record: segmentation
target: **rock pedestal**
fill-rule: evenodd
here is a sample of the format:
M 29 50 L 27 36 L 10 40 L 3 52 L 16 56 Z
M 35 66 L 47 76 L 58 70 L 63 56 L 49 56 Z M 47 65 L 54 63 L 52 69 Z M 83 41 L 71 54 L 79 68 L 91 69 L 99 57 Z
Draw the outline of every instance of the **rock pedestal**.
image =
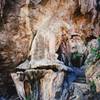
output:
M 65 81 L 66 73 L 62 71 L 61 72 L 57 71 L 54 71 L 50 69 L 46 70 L 47 69 L 30 69 L 23 73 L 19 72 L 21 73 L 12 73 L 11 75 L 13 79 L 16 86 L 17 92 L 19 95 L 20 99 L 31 98 L 28 100 L 32 99 L 30 100 L 46 100 L 44 99 L 49 100 L 65 100 L 67 99 L 69 94 L 68 93 L 68 83 Z

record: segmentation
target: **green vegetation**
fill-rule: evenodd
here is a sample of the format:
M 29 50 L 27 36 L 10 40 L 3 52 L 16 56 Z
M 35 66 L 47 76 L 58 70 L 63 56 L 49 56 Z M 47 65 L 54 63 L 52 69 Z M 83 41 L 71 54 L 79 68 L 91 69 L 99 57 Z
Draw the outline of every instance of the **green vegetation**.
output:
M 81 54 L 77 52 L 73 54 L 73 59 L 80 59 L 82 55 L 83 54 Z
M 77 52 L 73 53 L 72 52 L 71 59 L 71 63 L 73 66 L 80 67 L 82 64 L 82 59 L 81 59 L 83 56 L 81 53 Z
M 28 96 L 27 95 L 26 100 L 30 100 L 30 96 Z
M 99 47 L 97 48 L 91 48 L 91 53 L 95 55 L 96 57 L 96 59 L 100 59 L 100 37 L 98 37 L 98 39 Z
M 92 55 L 93 53 L 96 57 L 96 59 L 100 59 L 100 50 L 99 50 L 95 48 L 91 48 Z
M 98 48 L 100 51 L 100 35 L 98 38 L 99 48 Z
M 96 94 L 96 86 L 94 81 L 91 81 L 90 84 L 90 89 L 92 94 Z

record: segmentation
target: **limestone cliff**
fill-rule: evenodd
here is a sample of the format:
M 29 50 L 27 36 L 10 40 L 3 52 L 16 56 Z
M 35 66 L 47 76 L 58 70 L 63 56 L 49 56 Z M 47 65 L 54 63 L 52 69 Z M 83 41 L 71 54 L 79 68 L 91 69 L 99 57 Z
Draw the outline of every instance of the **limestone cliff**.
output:
M 99 53 L 100 45 L 98 42 L 100 35 L 100 0 L 0 0 L 0 69 L 1 77 L 6 71 L 7 75 L 5 76 L 9 78 L 8 74 L 13 73 L 12 77 L 18 77 L 13 79 L 16 85 L 17 89 L 19 96 L 25 95 L 22 97 L 24 98 L 27 92 L 35 94 L 30 96 L 33 96 L 35 99 L 36 100 L 40 99 L 41 100 L 52 100 L 64 100 L 69 98 L 68 90 L 64 88 L 68 88 L 65 78 L 66 74 L 69 69 L 65 68 L 65 66 L 76 66 L 80 67 L 81 66 L 87 69 L 89 67 L 96 64 L 100 57 Z M 26 73 L 22 72 L 22 76 L 29 76 L 28 79 L 24 78 L 26 83 L 27 90 L 24 86 L 25 92 L 21 95 L 17 85 L 21 84 L 25 84 L 19 81 L 20 75 L 19 71 L 17 75 L 14 73 L 17 69 L 23 71 L 23 69 Z M 65 46 L 63 52 L 67 57 L 67 61 L 63 61 L 65 65 L 64 66 L 61 62 L 59 49 L 63 46 Z M 91 55 L 91 48 L 96 48 L 95 54 Z M 29 80 L 32 81 L 36 80 L 34 84 L 28 85 L 30 84 Z M 74 57 L 73 54 L 77 51 L 79 55 Z M 46 86 L 50 80 L 49 87 Z M 77 57 L 81 57 L 81 59 L 75 60 L 79 58 Z M 33 85 L 33 89 L 29 89 Z M 6 80 L 4 78 L 0 80 Z M 16 81 L 20 83 L 16 84 Z M 82 98 L 82 94 L 81 96 L 78 98 Z M 75 90 L 75 94 L 76 92 L 78 90 Z M 83 98 L 79 100 L 84 100 Z M 30 80 L 29 77 L 32 77 Z M 29 69 L 33 69 L 32 71 Z M 35 89 L 38 91 L 33 90 Z M 90 42 L 93 41 L 93 43 Z M 86 75 L 88 78 L 87 74 Z
M 61 27 L 66 27 L 67 31 L 71 30 L 72 31 L 76 32 L 86 40 L 88 36 L 89 37 L 92 34 L 97 37 L 99 34 L 100 29 L 99 28 L 99 11 L 95 8 L 99 8 L 99 2 L 96 6 L 92 4 L 90 4 L 96 0 L 91 0 L 90 2 L 85 0 L 82 0 L 81 2 L 77 0 L 69 0 L 71 1 L 65 0 L 56 0 L 58 1 L 52 0 L 41 0 L 37 1 L 33 0 L 17 0 L 19 1 L 14 0 L 8 1 L 10 0 L 1 0 L 1 9 L 0 7 L 1 13 L 1 20 L 0 39 L 0 61 L 1 69 L 4 68 L 13 66 L 14 67 L 20 63 L 20 62 L 25 60 L 28 56 L 29 54 L 30 46 L 32 39 L 33 37 L 34 39 L 34 34 L 37 33 L 37 35 L 43 33 L 44 35 L 45 36 L 40 38 L 44 38 L 49 36 L 46 36 L 49 34 L 52 38 L 52 34 L 56 35 L 59 39 L 55 39 L 56 42 L 57 40 L 58 45 L 56 45 L 56 51 L 59 46 L 60 36 L 58 35 L 61 35 Z M 91 25 L 93 15 L 88 11 L 86 10 L 94 8 L 92 9 L 95 9 L 97 13 L 93 24 Z M 84 7 L 90 5 L 92 8 L 87 8 Z M 71 36 L 69 35 L 73 32 L 69 32 L 68 36 Z M 85 14 L 83 16 L 83 12 L 87 14 Z M 84 1 L 86 5 L 84 5 Z M 94 30 L 91 29 L 94 28 Z

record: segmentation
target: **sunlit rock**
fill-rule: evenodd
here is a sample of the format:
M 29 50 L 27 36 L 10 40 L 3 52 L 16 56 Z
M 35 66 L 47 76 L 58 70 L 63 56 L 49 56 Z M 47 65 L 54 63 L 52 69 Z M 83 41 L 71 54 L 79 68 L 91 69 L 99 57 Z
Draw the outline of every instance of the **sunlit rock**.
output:
M 40 100 L 45 100 L 45 97 L 48 100 L 50 99 L 55 100 L 62 100 L 74 98 L 77 99 L 84 100 L 83 94 L 81 90 L 78 85 L 72 84 L 69 85 L 66 79 L 67 75 L 64 71 L 54 71 L 50 69 L 46 70 L 47 69 L 30 69 L 21 74 L 20 72 L 18 73 L 13 73 L 11 74 L 16 86 L 17 92 L 21 94 L 19 94 L 20 99 L 22 95 L 24 100 L 25 97 L 25 99 L 30 98 L 30 100 L 32 100 L 34 98 L 35 100 L 42 99 Z M 24 76 L 24 79 L 22 80 L 21 76 Z M 19 86 L 20 83 L 24 85 L 24 87 L 20 85 Z M 73 93 L 73 95 L 70 95 L 70 93 Z M 21 86 L 21 90 L 20 87 L 20 86 Z M 25 91 L 20 91 L 23 90 Z M 24 94 L 26 95 L 23 95 Z
M 96 59 L 94 54 L 93 57 L 89 56 L 91 53 L 91 45 L 96 48 L 99 45 L 92 39 L 96 39 L 100 35 L 99 30 L 100 30 L 99 19 L 99 9 L 97 10 L 99 3 L 95 4 L 93 0 L 16 0 L 0 0 L 0 15 L 1 13 L 0 22 L 0 72 L 1 72 L 9 76 L 9 72 L 15 72 L 11 74 L 13 80 L 15 84 L 18 94 L 20 98 L 28 99 L 28 95 L 32 100 L 34 99 L 37 100 L 42 98 L 42 100 L 66 100 L 68 96 L 68 89 L 69 87 L 66 80 L 68 72 L 73 70 L 69 66 L 65 66 L 63 62 L 58 61 L 57 58 L 60 55 L 56 53 L 60 46 L 63 39 L 62 36 L 64 32 L 62 30 L 62 26 L 68 39 L 64 42 L 67 44 L 67 52 L 66 54 L 70 62 L 72 53 L 77 52 L 82 55 L 80 58 L 78 62 L 81 63 L 80 68 L 83 64 L 82 69 L 85 66 L 86 69 L 89 64 L 89 68 L 100 59 Z M 82 93 L 78 87 L 71 89 L 77 92 L 74 92 L 71 99 L 75 98 L 81 100 L 85 100 Z M 99 79 L 97 76 L 96 82 L 96 86 L 99 92 Z M 88 60 L 91 60 L 92 63 L 88 64 Z M 86 59 L 82 59 L 84 54 Z M 90 45 L 90 47 L 87 45 L 89 41 Z M 90 44 L 90 40 L 91 41 L 95 42 Z M 24 71 L 20 73 L 18 70 Z M 73 65 L 77 63 L 75 61 Z M 6 77 L 7 79 L 12 80 Z M 92 60 L 89 58 L 93 58 Z M 96 6 L 96 10 L 95 7 L 93 7 Z
M 50 52 L 53 52 L 50 45 L 55 43 L 55 52 L 59 47 L 62 31 L 61 33 L 61 27 L 66 27 L 67 31 L 69 31 L 67 34 L 70 36 L 69 34 L 71 34 L 70 29 L 75 31 L 77 33 L 81 34 L 83 37 L 85 39 L 90 36 L 93 31 L 87 26 L 91 26 L 91 23 L 89 19 L 80 13 L 77 15 L 78 2 L 72 0 L 68 1 L 61 0 L 55 1 L 57 0 L 47 0 L 49 1 L 41 0 L 20 0 L 16 2 L 12 0 L 12 1 L 7 0 L 6 5 L 9 7 L 2 12 L 9 12 L 7 13 L 3 13 L 6 19 L 2 18 L 4 21 L 1 26 L 0 37 L 0 58 L 1 62 L 0 63 L 3 67 L 1 68 L 6 68 L 9 66 L 13 66 L 13 68 L 23 61 L 28 57 L 29 57 L 31 53 L 29 54 L 31 46 L 32 40 L 33 38 L 34 40 L 34 33 L 36 33 L 35 31 L 37 31 L 37 35 L 36 37 L 41 37 L 39 36 L 42 32 L 42 35 L 45 34 L 43 37 L 44 38 L 48 37 L 47 41 L 48 39 L 51 39 L 50 37 L 56 38 L 51 42 L 51 40 L 49 42 L 49 47 Z M 96 25 L 94 32 L 96 33 L 93 35 L 98 36 L 99 34 L 99 26 L 98 21 Z M 84 4 L 80 2 L 81 6 L 84 6 Z M 46 56 L 47 54 L 46 55 L 47 50 L 46 49 L 45 54 Z M 53 48 L 54 46 L 54 44 L 52 47 Z M 36 5 L 33 4 L 36 3 Z M 58 36 L 59 38 L 59 39 L 57 38 Z M 52 53 L 50 56 L 51 57 Z
M 86 74 L 87 81 L 90 81 L 91 83 L 93 80 L 96 86 L 96 90 L 98 94 L 100 91 L 100 61 L 97 61 L 96 63 L 92 65 L 87 69 Z

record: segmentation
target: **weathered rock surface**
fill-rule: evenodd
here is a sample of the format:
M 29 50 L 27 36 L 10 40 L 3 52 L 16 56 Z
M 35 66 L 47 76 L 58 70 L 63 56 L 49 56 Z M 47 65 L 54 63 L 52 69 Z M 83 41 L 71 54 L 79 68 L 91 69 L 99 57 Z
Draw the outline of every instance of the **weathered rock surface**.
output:
M 0 71 L 7 70 L 13 70 L 15 66 L 19 64 L 20 62 L 25 60 L 27 58 L 29 50 L 29 45 L 31 40 L 32 34 L 32 30 L 31 32 L 29 21 L 30 23 L 28 16 L 29 15 L 28 10 L 28 4 L 26 4 L 24 0 L 23 1 L 23 2 L 20 0 L 18 2 L 11 0 L 12 1 L 8 1 L 10 0 L 6 1 L 6 3 L 5 7 L 8 6 L 8 9 L 5 9 L 3 14 L 5 17 L 1 19 L 4 21 L 2 25 L 4 26 L 2 28 L 1 26 L 0 33 Z M 4 13 L 7 12 L 9 13 Z
M 95 64 L 98 59 L 95 59 L 95 55 L 93 55 L 94 61 L 91 60 L 89 65 L 87 60 L 90 60 L 91 56 L 90 50 L 91 46 L 87 46 L 88 42 L 99 37 L 100 35 L 100 4 L 100 0 L 94 1 L 96 0 L 16 0 L 0 0 L 0 22 L 1 20 L 0 27 L 0 68 L 1 76 L 6 72 L 8 72 L 3 78 L 1 77 L 1 82 L 9 77 L 9 78 L 11 82 L 11 77 L 8 76 L 10 71 L 12 72 L 17 68 L 21 70 L 26 72 L 20 72 L 12 74 L 12 77 L 15 83 L 19 97 L 24 99 L 29 97 L 29 98 L 37 100 L 39 99 L 42 100 L 65 100 L 69 98 L 69 87 L 67 82 L 65 79 L 68 73 L 66 71 L 71 69 L 64 68 L 67 67 L 64 65 L 59 68 L 56 65 L 60 65 L 57 59 L 57 55 L 56 53 L 59 47 L 63 40 L 62 36 L 65 30 L 66 37 L 64 37 L 67 43 L 66 53 L 69 62 L 76 66 L 75 63 L 76 63 L 76 59 L 71 60 L 71 54 L 77 51 L 83 56 L 77 62 L 79 62 L 79 67 L 85 64 L 85 68 L 92 66 L 95 61 Z M 72 89 L 71 93 L 76 95 L 70 95 L 71 99 L 75 98 L 75 100 L 79 99 L 80 100 L 85 100 L 82 93 L 80 89 L 76 85 L 76 88 Z M 99 83 L 97 76 L 99 70 L 93 75 L 95 82 L 96 80 L 97 91 L 99 91 Z M 5 85 L 5 81 L 0 83 Z M 64 31 L 61 31 L 63 27 Z M 93 44 L 96 46 L 98 44 Z M 86 75 L 87 77 L 90 75 Z M 84 59 L 83 54 L 85 57 Z M 55 69 L 54 64 L 56 67 Z M 59 57 L 59 52 L 58 55 Z
M 87 80 L 92 82 L 93 80 L 95 82 L 96 88 L 97 93 L 100 93 L 100 61 L 97 61 L 96 63 L 92 65 L 87 69 L 86 74 Z
M 30 98 L 32 100 L 32 99 L 39 100 L 46 100 L 44 99 L 51 100 L 68 100 L 73 98 L 74 99 L 79 100 L 77 99 L 82 100 L 84 100 L 83 93 L 79 87 L 80 86 L 73 84 L 75 85 L 71 84 L 69 86 L 67 79 L 67 73 L 66 73 L 63 71 L 55 71 L 57 72 L 50 70 L 52 69 L 47 70 L 43 69 L 38 70 L 30 69 L 31 70 L 27 70 L 25 73 L 21 74 L 22 73 L 16 74 L 18 73 L 12 73 L 12 77 L 15 83 L 16 86 L 17 84 L 16 88 L 18 92 L 20 99 Z M 20 80 L 23 74 L 24 75 L 25 75 L 24 80 Z M 21 84 L 24 84 L 22 85 L 21 86 L 20 88 L 20 83 Z M 24 92 L 23 90 L 24 88 Z
M 76 32 L 81 36 L 85 39 L 91 35 L 93 32 L 95 36 L 98 36 L 99 34 L 99 20 L 95 25 L 95 31 L 91 30 L 91 24 L 90 20 L 86 16 L 79 13 L 79 15 L 77 15 L 77 10 L 78 6 L 76 1 L 70 0 L 71 1 L 65 0 L 67 1 L 59 0 L 47 0 L 49 1 L 41 0 L 18 0 L 17 2 L 12 0 L 11 1 L 7 0 L 8 1 L 4 0 L 5 2 L 3 6 L 1 2 L 2 8 L 0 9 L 3 15 L 2 18 L 2 22 L 0 34 L 0 69 L 12 69 L 17 66 L 20 62 L 24 61 L 28 56 L 29 55 L 29 51 L 32 39 L 32 37 L 33 39 L 36 32 L 37 34 L 37 40 L 40 36 L 38 35 L 44 34 L 38 42 L 41 43 L 40 41 L 48 43 L 44 45 L 44 49 L 46 47 L 46 49 L 44 53 L 42 51 L 43 46 L 42 44 L 41 51 L 39 54 L 40 56 L 51 57 L 52 54 L 50 52 L 54 52 L 57 51 L 58 48 L 61 40 L 61 36 L 62 32 L 61 31 L 61 27 L 66 27 L 66 28 L 68 32 L 68 37 L 70 37 L 70 34 Z M 81 4 L 81 9 L 82 9 L 84 5 L 82 5 L 84 3 L 79 3 Z M 51 44 L 55 44 L 54 45 L 51 49 Z M 87 3 L 87 0 L 83 0 L 84 2 L 86 1 Z M 50 53 L 50 56 L 49 55 L 49 54 L 47 55 L 48 52 Z M 49 46 L 48 48 L 47 46 L 48 44 Z M 34 55 L 34 53 L 31 54 Z M 89 0 L 88 3 L 89 5 Z M 5 8 L 7 7 L 8 9 Z M 95 0 L 91 0 L 93 1 Z M 47 38 L 48 36 L 48 40 Z

